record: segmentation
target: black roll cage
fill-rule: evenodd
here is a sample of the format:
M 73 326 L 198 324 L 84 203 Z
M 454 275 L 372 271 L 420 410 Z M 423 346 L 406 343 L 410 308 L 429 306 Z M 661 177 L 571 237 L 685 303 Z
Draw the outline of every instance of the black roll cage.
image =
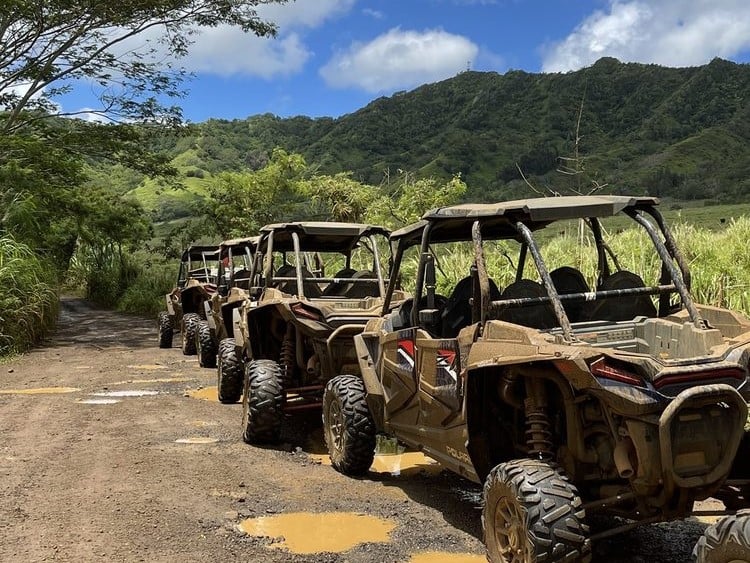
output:
M 475 280 L 472 303 L 472 323 L 483 323 L 497 315 L 501 310 L 550 303 L 566 341 L 577 341 L 562 302 L 589 301 L 613 297 L 648 295 L 660 295 L 659 306 L 659 317 L 669 313 L 670 294 L 678 293 L 692 323 L 701 330 L 708 327 L 698 311 L 690 294 L 691 277 L 687 263 L 679 250 L 671 233 L 658 210 L 650 206 L 640 208 L 627 208 L 622 211 L 645 229 L 656 249 L 662 264 L 660 283 L 655 286 L 581 293 L 558 294 L 531 230 L 523 221 L 510 221 L 521 245 L 515 280 L 522 279 L 527 253 L 530 253 L 547 295 L 542 297 L 490 300 L 490 281 L 485 266 L 482 233 L 482 218 L 478 218 L 473 222 L 471 232 L 475 262 L 471 272 Z M 422 303 L 426 277 L 431 269 L 434 278 L 434 269 L 426 266 L 434 260 L 430 250 L 430 235 L 435 222 L 427 220 L 421 234 L 420 256 L 410 321 L 412 326 L 420 326 L 419 309 L 432 309 L 434 305 L 434 287 L 427 289 L 426 302 Z M 581 217 L 588 224 L 593 236 L 597 250 L 598 266 L 598 285 L 610 272 L 607 256 L 608 253 L 619 270 L 616 258 L 603 239 L 599 219 L 595 217 Z M 404 253 L 410 245 L 408 241 L 391 250 L 394 257 L 390 278 L 397 279 Z M 389 284 L 384 303 L 382 314 L 386 314 L 389 310 L 394 288 L 393 284 Z M 650 216 L 656 223 L 655 227 L 646 215 Z
M 263 285 L 268 288 L 282 282 L 296 282 L 297 292 L 298 297 L 304 298 L 304 282 L 323 283 L 335 283 L 377 284 L 380 298 L 384 296 L 389 279 L 383 277 L 379 251 L 375 238 L 375 234 L 364 234 L 358 240 L 348 251 L 337 251 L 345 257 L 347 269 L 351 264 L 351 251 L 358 246 L 360 241 L 366 241 L 370 244 L 365 246 L 372 252 L 375 279 L 366 278 L 304 277 L 302 267 L 307 261 L 307 253 L 302 251 L 298 232 L 290 232 L 293 245 L 293 250 L 295 273 L 294 277 L 275 276 L 273 271 L 274 231 L 270 231 L 265 240 L 265 247 L 263 252 L 258 251 L 253 262 L 253 268 L 251 272 L 251 279 L 255 279 L 256 272 L 262 271 L 264 280 Z M 284 261 L 286 261 L 286 251 L 282 251 L 284 255 Z

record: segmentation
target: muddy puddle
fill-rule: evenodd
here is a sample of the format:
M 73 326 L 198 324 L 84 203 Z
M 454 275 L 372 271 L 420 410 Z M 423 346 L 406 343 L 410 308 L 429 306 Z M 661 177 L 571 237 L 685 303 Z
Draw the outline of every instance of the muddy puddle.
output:
M 397 477 L 406 477 L 420 474 L 437 475 L 442 472 L 442 467 L 438 462 L 431 458 L 420 452 L 403 452 L 395 454 L 376 454 L 369 470 L 371 472 Z M 330 457 L 326 454 L 312 453 L 307 455 L 312 459 L 324 465 L 331 465 Z
M 121 391 L 107 391 L 103 392 L 91 393 L 92 396 L 99 397 L 139 397 L 159 395 L 159 391 L 149 390 L 123 390 Z
M 70 387 L 47 387 L 43 388 L 17 389 L 0 389 L 0 394 L 36 395 L 39 394 L 62 394 L 78 392 L 81 389 Z
M 196 399 L 204 400 L 214 402 L 218 402 L 218 392 L 216 387 L 205 387 L 207 388 L 195 389 L 190 389 L 185 392 L 185 396 Z
M 181 383 L 188 382 L 193 380 L 193 378 L 185 377 L 169 377 L 165 378 L 137 379 L 133 379 L 116 382 L 111 384 L 117 386 L 121 385 L 136 384 L 140 385 L 143 384 L 174 383 Z
M 486 563 L 487 559 L 484 555 L 476 554 L 431 551 L 412 554 L 407 563 Z
M 218 439 L 209 437 L 188 437 L 186 438 L 180 438 L 175 440 L 175 443 L 182 444 L 212 444 L 220 442 Z
M 423 473 L 431 475 L 438 475 L 442 470 L 442 466 L 436 461 L 420 452 L 406 452 L 399 454 L 377 454 L 369 471 L 379 473 L 388 474 L 392 476 L 408 476 Z
M 342 513 L 293 513 L 247 519 L 239 523 L 239 529 L 248 535 L 278 539 L 268 548 L 285 549 L 296 554 L 312 554 L 325 552 L 342 553 L 364 543 L 382 543 L 390 541 L 390 535 L 397 524 L 393 521 L 359 513 L 340 512 Z
M 211 421 L 194 420 L 189 423 L 191 427 L 192 426 L 198 428 L 213 427 L 218 426 L 218 422 L 212 421 Z
M 81 404 L 102 405 L 106 405 L 115 404 L 121 402 L 121 399 L 105 398 L 98 398 L 94 399 L 82 399 L 75 402 Z

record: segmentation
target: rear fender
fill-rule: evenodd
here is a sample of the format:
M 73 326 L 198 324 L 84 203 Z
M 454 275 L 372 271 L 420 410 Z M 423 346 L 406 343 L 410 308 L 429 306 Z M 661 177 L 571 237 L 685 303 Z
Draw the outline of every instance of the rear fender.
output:
M 368 394 L 383 396 L 382 386 L 377 374 L 377 369 L 379 358 L 379 340 L 376 333 L 364 332 L 354 336 L 354 342 L 361 373 Z
M 385 400 L 381 383 L 378 375 L 380 351 L 378 334 L 374 332 L 365 332 L 354 336 L 354 342 L 362 378 L 367 392 L 366 397 L 367 404 L 378 431 L 384 433 Z

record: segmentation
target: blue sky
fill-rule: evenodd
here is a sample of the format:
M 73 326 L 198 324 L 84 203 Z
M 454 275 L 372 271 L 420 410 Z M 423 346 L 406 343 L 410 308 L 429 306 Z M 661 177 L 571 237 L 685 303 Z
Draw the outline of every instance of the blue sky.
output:
M 564 72 L 588 66 L 602 56 L 613 56 L 621 60 L 677 66 L 701 65 L 716 56 L 743 63 L 750 62 L 750 0 L 297 0 L 288 4 L 263 6 L 261 14 L 280 26 L 276 39 L 260 39 L 226 27 L 212 28 L 198 35 L 189 55 L 179 62 L 196 76 L 187 84 L 188 94 L 181 102 L 186 120 L 197 122 L 212 117 L 230 119 L 268 112 L 282 116 L 338 116 L 355 111 L 375 98 L 451 77 L 466 69 L 502 72 L 516 68 L 531 72 Z M 65 110 L 93 107 L 94 101 L 85 87 L 59 100 Z

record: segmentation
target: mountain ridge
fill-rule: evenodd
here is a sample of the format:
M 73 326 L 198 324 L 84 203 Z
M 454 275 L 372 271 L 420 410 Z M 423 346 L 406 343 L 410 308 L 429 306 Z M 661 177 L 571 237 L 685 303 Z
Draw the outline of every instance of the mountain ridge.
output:
M 280 117 L 267 113 L 238 120 L 213 119 L 189 126 L 187 133 L 174 140 L 165 139 L 159 147 L 175 157 L 186 151 L 194 151 L 192 168 L 207 176 L 220 171 L 259 167 L 274 146 L 301 154 L 323 174 L 350 171 L 362 182 L 379 186 L 389 171 L 406 170 L 421 175 L 448 177 L 459 172 L 468 185 L 467 200 L 506 199 L 529 193 L 518 168 L 537 189 L 586 192 L 598 185 L 614 193 L 646 193 L 683 199 L 707 198 L 731 201 L 750 196 L 750 65 L 717 59 L 698 67 L 671 68 L 604 58 L 586 68 L 574 72 L 545 74 L 513 70 L 504 73 L 467 71 L 445 80 L 376 99 L 357 111 L 336 118 Z M 569 174 L 558 172 L 564 165 Z

